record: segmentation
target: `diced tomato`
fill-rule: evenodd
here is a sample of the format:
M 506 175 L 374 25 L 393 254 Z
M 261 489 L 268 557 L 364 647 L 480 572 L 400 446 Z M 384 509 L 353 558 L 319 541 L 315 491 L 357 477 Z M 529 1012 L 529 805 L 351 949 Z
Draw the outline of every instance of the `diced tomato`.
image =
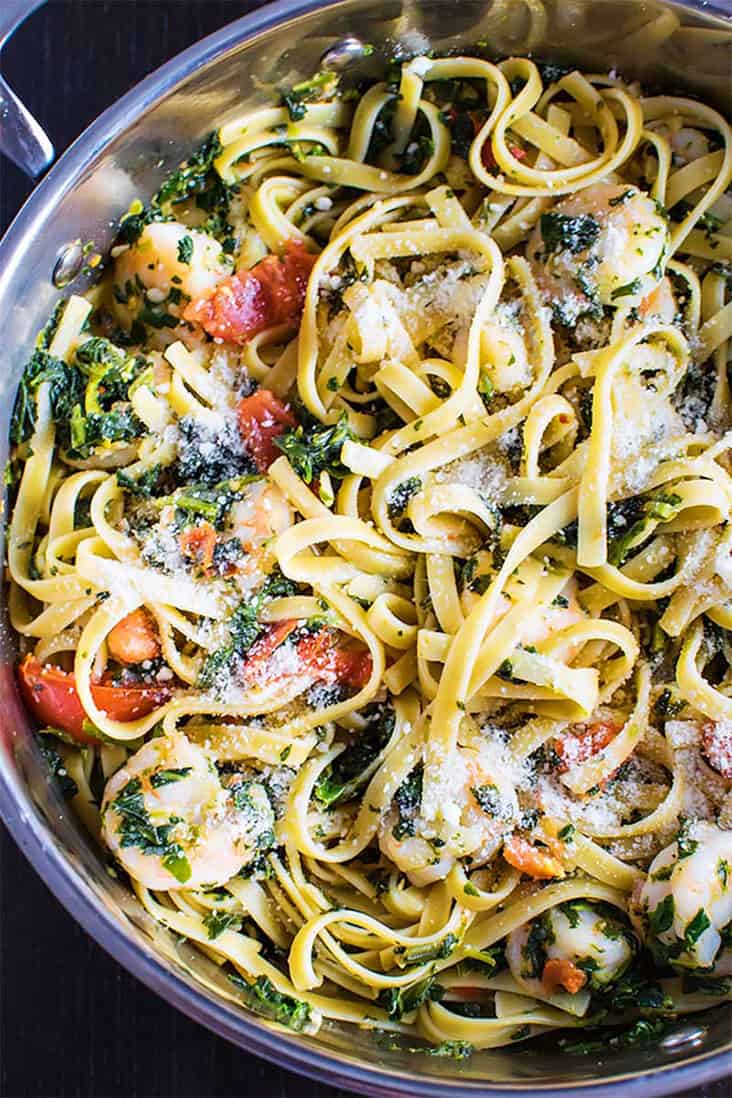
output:
M 726 723 L 720 723 L 709 721 L 704 724 L 702 738 L 704 754 L 711 767 L 726 779 L 732 780 L 732 728 Z
M 265 472 L 281 453 L 273 441 L 287 429 L 296 426 L 296 420 L 288 405 L 279 400 L 271 391 L 261 388 L 250 396 L 241 400 L 237 407 L 238 424 L 241 435 L 260 472 Z
M 562 863 L 545 850 L 535 846 L 527 840 L 514 834 L 505 841 L 503 849 L 503 856 L 508 863 L 530 877 L 537 879 L 550 879 L 564 876 Z
M 558 958 L 550 958 L 545 964 L 542 975 L 542 985 L 547 994 L 551 995 L 559 987 L 563 987 L 568 993 L 575 994 L 587 983 L 587 975 L 570 960 Z
M 458 987 L 454 986 L 450 988 L 450 995 L 468 1001 L 479 1001 L 485 994 L 484 989 L 476 987 L 460 986 Z
M 573 766 L 583 763 L 591 758 L 609 744 L 619 731 L 622 726 L 616 722 L 608 721 L 600 721 L 589 725 L 578 725 L 571 731 L 564 734 L 555 741 L 555 748 L 560 759 L 559 772 L 564 773 Z
M 182 315 L 186 321 L 200 324 L 208 334 L 215 338 L 242 344 L 266 328 L 298 319 L 303 306 L 309 275 L 317 256 L 306 251 L 300 242 L 287 241 L 284 256 L 269 255 L 249 270 L 241 271 L 223 280 L 212 290 L 189 304 Z
M 107 638 L 107 643 L 110 656 L 121 663 L 134 664 L 157 658 L 160 653 L 160 641 L 154 620 L 144 607 L 140 607 L 121 620 L 110 632 Z
M 487 170 L 492 171 L 496 169 L 498 165 L 495 159 L 490 141 L 486 140 L 483 145 L 481 151 L 481 161 L 483 165 Z M 521 161 L 526 158 L 526 150 L 516 145 L 508 145 L 509 151 L 515 159 Z
M 370 653 L 363 647 L 348 644 L 333 631 L 326 628 L 304 636 L 295 642 L 292 668 L 283 673 L 272 664 L 272 656 L 300 624 L 297 620 L 288 619 L 270 625 L 252 647 L 244 664 L 245 680 L 263 682 L 303 675 L 315 682 L 339 683 L 358 690 L 364 686 L 370 676 L 372 664 Z
M 29 654 L 18 667 L 20 690 L 26 704 L 40 724 L 61 729 L 83 744 L 92 744 L 99 741 L 85 732 L 83 726 L 86 716 L 76 689 L 74 674 L 50 665 L 42 665 Z M 141 718 L 169 699 L 171 691 L 168 686 L 143 687 L 115 686 L 96 682 L 92 687 L 92 694 L 95 704 L 113 720 L 124 722 Z
M 217 536 L 214 527 L 209 523 L 205 521 L 183 531 L 180 537 L 181 550 L 184 556 L 201 567 L 205 574 L 213 570 L 214 554 L 217 542 Z
M 263 635 L 257 640 L 248 653 L 244 666 L 244 674 L 247 679 L 259 679 L 267 677 L 267 666 L 268 662 L 275 651 L 297 627 L 299 623 L 296 619 L 287 619 L 268 625 Z
M 354 646 L 338 640 L 331 630 L 324 629 L 315 633 L 304 636 L 298 643 L 297 649 L 299 658 L 303 665 L 312 670 L 317 680 L 332 683 L 337 682 L 358 690 L 362 689 L 370 677 L 372 666 L 371 654 L 362 646 Z

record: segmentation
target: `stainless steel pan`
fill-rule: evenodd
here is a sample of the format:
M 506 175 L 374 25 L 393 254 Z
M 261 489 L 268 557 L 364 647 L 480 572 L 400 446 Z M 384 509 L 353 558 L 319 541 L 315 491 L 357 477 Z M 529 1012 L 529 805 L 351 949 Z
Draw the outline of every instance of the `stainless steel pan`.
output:
M 101 251 L 111 241 L 115 219 L 133 197 L 150 195 L 162 178 L 209 129 L 266 97 L 260 83 L 289 83 L 310 73 L 324 57 L 333 66 L 377 69 L 394 48 L 447 50 L 485 38 L 501 53 L 527 53 L 604 72 L 613 67 L 674 91 L 684 89 L 726 108 L 732 91 L 732 6 L 729 0 L 678 2 L 671 0 L 344 0 L 295 0 L 270 4 L 195 45 L 142 82 L 88 128 L 40 184 L 0 244 L 0 320 L 4 361 L 0 381 L 0 463 L 5 461 L 8 422 L 19 375 L 35 335 L 59 294 L 57 285 L 72 280 L 75 291 L 85 288 L 80 242 L 93 241 Z M 14 685 L 12 637 L 4 618 L 0 623 L 0 813 L 17 842 L 57 897 L 104 948 L 160 995 L 219 1034 L 288 1068 L 366 1093 L 384 1095 L 464 1096 L 538 1092 L 544 1095 L 667 1095 L 724 1075 L 732 1064 L 730 1016 L 723 1011 L 682 1019 L 658 1048 L 626 1048 L 598 1057 L 567 1056 L 553 1043 L 481 1052 L 461 1063 L 391 1050 L 366 1031 L 329 1024 L 316 1038 L 277 1032 L 265 1022 L 225 1004 L 214 992 L 221 975 L 199 954 L 152 923 L 126 889 L 113 879 L 48 781 Z M 5 84 L 0 81 L 0 147 L 35 176 L 53 158 L 51 145 Z M 0 48 L 14 23 L 38 5 L 39 0 L 0 0 Z M 377 45 L 377 53 L 365 61 L 359 42 Z

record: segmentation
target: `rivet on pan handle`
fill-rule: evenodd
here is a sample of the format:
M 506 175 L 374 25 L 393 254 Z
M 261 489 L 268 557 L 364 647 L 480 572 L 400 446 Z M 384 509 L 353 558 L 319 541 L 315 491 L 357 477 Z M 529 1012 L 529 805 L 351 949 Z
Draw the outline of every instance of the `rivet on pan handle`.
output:
M 36 178 L 48 168 L 55 156 L 53 145 L 43 129 L 28 111 L 0 75 L 0 152 L 8 157 L 25 173 L 32 178 Z M 0 51 L 12 34 L 31 12 L 41 5 L 44 0 L 0 0 Z
M 372 46 L 364 43 L 359 39 L 353 36 L 349 36 L 340 40 L 323 53 L 320 60 L 320 68 L 335 71 L 342 71 L 353 63 L 370 56 L 374 51 Z

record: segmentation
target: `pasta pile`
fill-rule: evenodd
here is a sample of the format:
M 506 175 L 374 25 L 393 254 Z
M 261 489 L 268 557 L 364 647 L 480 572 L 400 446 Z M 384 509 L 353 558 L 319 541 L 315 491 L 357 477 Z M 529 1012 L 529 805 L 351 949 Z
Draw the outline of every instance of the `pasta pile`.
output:
M 221 969 L 220 993 L 291 1029 L 315 1032 L 323 1022 L 350 1021 L 455 1057 L 560 1029 L 618 1025 L 610 1046 L 662 1035 L 668 1019 L 728 999 L 732 974 L 732 774 L 730 351 L 732 332 L 732 132 L 716 110 L 688 98 L 647 95 L 620 77 L 559 70 L 526 58 L 418 57 L 393 63 L 383 81 L 345 90 L 330 71 L 281 92 L 280 101 L 224 124 L 159 190 L 125 215 L 103 279 L 85 296 L 61 302 L 40 338 L 20 387 L 13 427 L 10 613 L 25 653 L 18 673 L 51 770 L 154 919 L 195 944 Z

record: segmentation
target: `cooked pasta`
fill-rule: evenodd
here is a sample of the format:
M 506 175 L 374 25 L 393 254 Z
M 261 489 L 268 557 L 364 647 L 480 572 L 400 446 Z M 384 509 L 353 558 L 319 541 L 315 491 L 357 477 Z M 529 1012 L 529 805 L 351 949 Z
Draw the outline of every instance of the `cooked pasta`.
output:
M 349 89 L 327 71 L 221 128 L 144 203 L 127 211 L 102 278 L 89 293 L 62 301 L 39 338 L 21 383 L 14 416 L 9 543 L 10 613 L 23 650 L 18 677 L 50 766 L 77 812 L 154 920 L 198 946 L 229 978 L 224 995 L 293 1030 L 341 1020 L 389 1032 L 389 1039 L 460 1056 L 559 1029 L 626 1025 L 610 1044 L 661 1034 L 667 1019 L 729 998 L 732 973 L 732 570 L 729 364 L 732 332 L 732 131 L 715 109 L 685 97 L 647 94 L 619 76 L 557 70 L 518 56 L 494 63 L 478 55 L 394 61 L 383 80 Z

